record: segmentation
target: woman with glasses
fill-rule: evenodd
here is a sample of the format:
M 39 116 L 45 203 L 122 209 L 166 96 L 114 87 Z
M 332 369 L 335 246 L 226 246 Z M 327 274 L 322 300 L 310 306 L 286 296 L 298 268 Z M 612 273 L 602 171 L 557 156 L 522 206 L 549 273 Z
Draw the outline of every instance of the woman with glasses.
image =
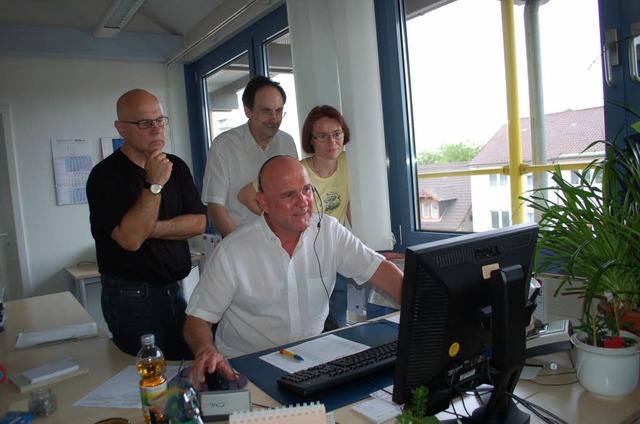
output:
M 308 114 L 302 127 L 301 144 L 304 152 L 311 155 L 301 161 L 307 172 L 316 191 L 316 213 L 334 216 L 341 224 L 346 225 L 347 221 L 351 222 L 349 202 L 349 186 L 346 156 L 342 147 L 350 141 L 350 130 L 342 114 L 332 106 L 324 105 L 314 107 Z M 346 325 L 347 298 L 347 283 L 345 278 L 338 273 L 335 286 L 330 298 L 329 327 L 336 326 L 342 327 Z M 258 186 L 257 180 L 241 189 L 237 199 L 257 215 L 262 212 L 255 199 Z
M 334 216 L 341 224 L 346 225 L 347 220 L 351 223 L 349 203 L 349 188 L 346 155 L 342 148 L 350 141 L 350 130 L 344 118 L 339 111 L 328 105 L 314 107 L 307 116 L 302 129 L 301 144 L 304 151 L 311 155 L 301 161 L 306 169 L 319 197 L 316 201 L 321 209 L 320 213 Z
M 301 143 L 304 152 L 312 156 L 301 160 L 317 192 L 316 204 L 317 212 L 335 217 L 341 224 L 346 225 L 347 221 L 351 222 L 349 203 L 349 189 L 346 156 L 343 148 L 350 140 L 350 130 L 344 118 L 339 111 L 331 106 L 325 105 L 314 107 L 307 116 L 302 128 Z M 258 216 L 262 212 L 255 199 L 258 188 L 257 179 L 247 185 L 238 193 L 238 200 Z

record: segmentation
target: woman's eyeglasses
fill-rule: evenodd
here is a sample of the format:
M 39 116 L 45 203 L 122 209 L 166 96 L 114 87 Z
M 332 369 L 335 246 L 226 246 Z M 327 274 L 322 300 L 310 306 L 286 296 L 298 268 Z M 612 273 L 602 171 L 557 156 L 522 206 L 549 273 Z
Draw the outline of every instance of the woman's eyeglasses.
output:
M 337 130 L 331 133 L 319 133 L 311 136 L 317 141 L 323 143 L 327 142 L 331 139 L 338 141 L 342 140 L 344 137 L 344 132 L 341 130 Z

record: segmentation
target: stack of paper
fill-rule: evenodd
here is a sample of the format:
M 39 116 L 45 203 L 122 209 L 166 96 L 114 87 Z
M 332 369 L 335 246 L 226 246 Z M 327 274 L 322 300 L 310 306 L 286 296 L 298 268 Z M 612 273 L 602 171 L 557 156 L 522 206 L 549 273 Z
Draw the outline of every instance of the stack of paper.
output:
M 19 333 L 15 346 L 15 348 L 23 348 L 32 346 L 45 344 L 91 337 L 97 336 L 97 326 L 95 322 L 91 322 L 87 323 L 61 327 L 57 327 L 42 331 L 23 333 Z
M 66 374 L 70 373 L 79 369 L 79 365 L 70 359 L 64 359 L 66 360 L 59 361 L 28 370 L 23 372 L 23 375 L 28 379 L 31 384 L 47 380 Z
M 58 361 L 27 370 L 18 374 L 10 376 L 11 381 L 20 389 L 20 392 L 25 392 L 41 386 L 72 377 L 88 373 L 88 368 L 81 369 L 77 363 L 71 359 L 66 359 Z

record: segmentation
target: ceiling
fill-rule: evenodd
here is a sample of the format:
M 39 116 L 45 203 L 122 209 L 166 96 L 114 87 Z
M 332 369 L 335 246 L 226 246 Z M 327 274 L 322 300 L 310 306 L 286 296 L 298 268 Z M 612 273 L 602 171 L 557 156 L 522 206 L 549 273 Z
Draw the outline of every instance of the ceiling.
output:
M 0 25 L 16 25 L 43 26 L 95 30 L 101 22 L 104 14 L 111 6 L 114 0 L 0 0 Z M 233 0 L 146 0 L 128 24 L 122 31 L 127 32 L 150 33 L 184 36 L 199 22 L 224 2 Z

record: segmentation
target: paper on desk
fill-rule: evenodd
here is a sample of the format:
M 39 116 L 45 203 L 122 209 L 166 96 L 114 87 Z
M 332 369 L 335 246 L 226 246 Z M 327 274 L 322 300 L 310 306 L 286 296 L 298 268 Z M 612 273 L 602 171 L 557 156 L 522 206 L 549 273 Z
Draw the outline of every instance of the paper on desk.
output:
M 76 402 L 75 401 L 74 406 L 79 407 L 120 408 L 141 408 L 139 383 L 140 381 L 140 376 L 135 366 L 131 365 L 122 370 L 122 371 Z M 167 366 L 165 369 L 165 378 L 169 381 L 177 374 L 179 366 Z
M 22 348 L 45 344 L 91 337 L 97 336 L 97 326 L 95 322 L 86 323 L 52 328 L 46 330 L 33 332 L 19 333 L 16 341 L 15 348 Z
M 359 404 L 353 407 L 352 410 L 362 415 L 371 421 L 378 424 L 392 419 L 401 414 L 401 407 L 392 401 L 392 397 L 393 385 L 387 387 L 383 390 L 379 390 L 370 394 L 373 399 Z
M 359 404 L 358 404 L 351 409 L 369 420 L 378 424 L 383 423 L 396 417 L 401 414 L 400 407 L 396 408 L 388 403 L 379 399 L 372 399 Z
M 339 358 L 368 349 L 370 346 L 352 341 L 344 338 L 333 335 L 327 335 L 317 339 L 302 343 L 298 345 L 287 348 L 287 350 L 301 356 L 305 361 L 298 361 L 287 356 L 282 356 L 278 351 L 259 357 L 270 364 L 290 373 L 296 372 L 305 369 Z

